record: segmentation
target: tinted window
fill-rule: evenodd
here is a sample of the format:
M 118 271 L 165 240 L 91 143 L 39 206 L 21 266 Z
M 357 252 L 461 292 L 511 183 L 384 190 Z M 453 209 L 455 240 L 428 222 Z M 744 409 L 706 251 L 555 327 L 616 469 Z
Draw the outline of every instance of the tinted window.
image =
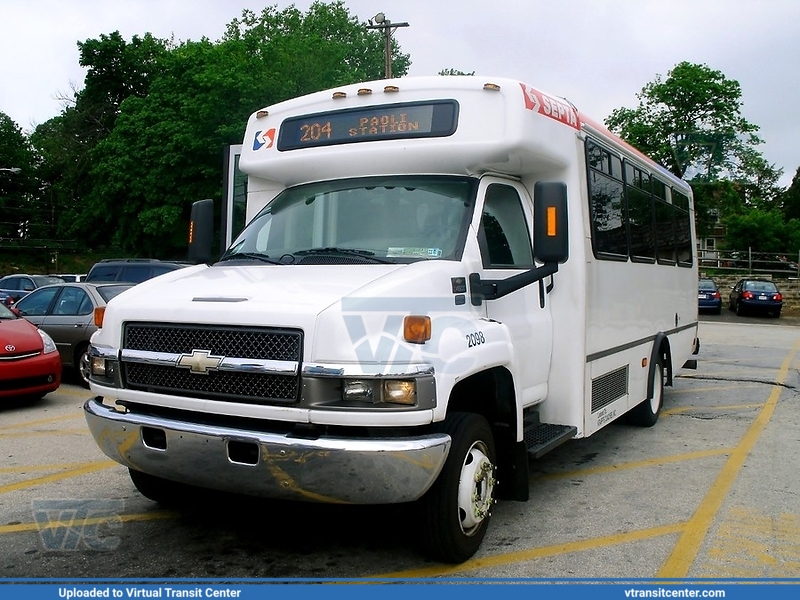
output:
M 625 175 L 626 179 L 625 183 L 630 250 L 631 259 L 652 262 L 655 258 L 655 239 L 653 227 L 653 208 L 651 188 L 649 175 L 643 171 L 626 162 Z
M 776 286 L 774 283 L 765 281 L 748 281 L 743 286 L 744 290 L 750 291 L 763 292 L 773 293 L 778 291 Z
M 47 314 L 48 308 L 58 292 L 60 288 L 56 287 L 40 289 L 31 293 L 17 302 L 16 307 L 23 315 L 35 316 L 39 316 Z
M 0 281 L 0 288 L 8 290 L 19 290 L 19 283 L 20 277 L 8 277 Z
M 112 265 L 106 265 L 100 264 L 95 266 L 91 269 L 91 273 L 87 277 L 87 281 L 114 281 L 118 272 L 119 267 Z
M 68 316 L 73 316 L 81 314 L 87 314 L 92 311 L 91 302 L 86 293 L 83 289 L 75 287 L 65 287 L 58 298 L 53 311 L 53 315 Z M 88 300 L 88 311 L 86 305 Z
M 711 291 L 715 290 L 717 286 L 712 280 L 706 279 L 701 279 L 699 282 L 699 289 L 702 290 L 711 290 Z
M 32 278 L 35 287 L 42 287 L 46 285 L 52 285 L 61 283 L 65 283 L 63 278 L 56 276 L 36 276 Z
M 533 265 L 531 242 L 519 196 L 515 189 L 508 186 L 493 184 L 488 187 L 481 222 L 481 237 L 484 267 L 529 267 Z
M 121 270 L 120 276 L 116 279 L 120 281 L 139 283 L 148 279 L 152 276 L 152 271 L 153 267 L 150 265 L 126 265 Z
M 672 188 L 631 161 L 622 162 L 620 158 L 590 139 L 586 140 L 586 151 L 592 244 L 595 257 L 603 259 L 638 261 L 671 265 L 692 266 L 692 232 L 689 196 Z
M 675 226 L 675 214 L 674 207 L 670 204 L 663 200 L 656 198 L 654 202 L 655 216 L 656 249 L 658 262 L 664 264 L 675 264 L 676 260 L 676 246 L 677 244 Z
M 110 285 L 106 286 L 98 287 L 97 290 L 106 303 L 119 294 L 125 290 L 130 289 L 131 285 Z

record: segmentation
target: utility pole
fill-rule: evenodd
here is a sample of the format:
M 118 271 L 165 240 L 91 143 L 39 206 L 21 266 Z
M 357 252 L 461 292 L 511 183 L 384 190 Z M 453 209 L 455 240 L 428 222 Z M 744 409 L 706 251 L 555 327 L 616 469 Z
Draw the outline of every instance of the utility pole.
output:
M 392 69 L 391 42 L 393 31 L 400 27 L 407 27 L 410 25 L 406 22 L 394 23 L 387 19 L 382 12 L 369 19 L 367 29 L 379 29 L 383 31 L 385 46 L 384 52 L 385 66 L 385 78 L 388 79 L 392 78 Z

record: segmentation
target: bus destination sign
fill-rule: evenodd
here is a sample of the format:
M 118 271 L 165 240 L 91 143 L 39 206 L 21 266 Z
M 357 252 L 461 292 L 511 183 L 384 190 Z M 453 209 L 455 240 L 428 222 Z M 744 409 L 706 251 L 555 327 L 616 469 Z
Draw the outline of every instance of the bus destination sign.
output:
M 453 99 L 377 106 L 327 112 L 288 118 L 281 125 L 277 148 L 282 151 L 311 147 L 379 140 L 430 137 L 445 137 L 453 134 L 457 128 L 458 105 Z

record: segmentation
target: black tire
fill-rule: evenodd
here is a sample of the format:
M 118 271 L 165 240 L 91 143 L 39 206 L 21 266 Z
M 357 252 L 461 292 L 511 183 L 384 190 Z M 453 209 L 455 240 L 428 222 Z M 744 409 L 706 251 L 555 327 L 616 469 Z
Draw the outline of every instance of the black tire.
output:
M 735 311 L 737 316 L 744 316 L 745 312 L 745 310 L 741 303 L 737 301 L 735 307 Z
M 135 487 L 142 495 L 151 500 L 166 505 L 172 505 L 179 501 L 182 495 L 186 493 L 187 486 L 139 471 L 133 469 L 129 469 L 129 475 Z
M 653 393 L 628 413 L 628 422 L 634 425 L 642 427 L 652 427 L 658 420 L 661 409 L 663 405 L 664 383 L 664 368 L 662 363 L 663 359 L 660 356 L 654 364 L 654 372 Z
M 431 488 L 419 502 L 421 510 L 421 535 L 423 547 L 431 557 L 446 563 L 461 563 L 475 554 L 482 542 L 489 524 L 496 486 L 495 472 L 496 466 L 495 444 L 490 426 L 483 416 L 472 413 L 453 413 L 439 426 L 439 431 L 449 434 L 452 439 L 451 447 L 441 473 Z

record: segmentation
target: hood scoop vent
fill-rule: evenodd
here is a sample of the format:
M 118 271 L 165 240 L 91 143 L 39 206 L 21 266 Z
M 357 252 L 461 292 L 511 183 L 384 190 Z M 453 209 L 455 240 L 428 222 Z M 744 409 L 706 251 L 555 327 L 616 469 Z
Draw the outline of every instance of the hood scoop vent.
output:
M 195 297 L 191 300 L 194 302 L 224 303 L 234 303 L 248 301 L 250 298 L 242 297 Z

